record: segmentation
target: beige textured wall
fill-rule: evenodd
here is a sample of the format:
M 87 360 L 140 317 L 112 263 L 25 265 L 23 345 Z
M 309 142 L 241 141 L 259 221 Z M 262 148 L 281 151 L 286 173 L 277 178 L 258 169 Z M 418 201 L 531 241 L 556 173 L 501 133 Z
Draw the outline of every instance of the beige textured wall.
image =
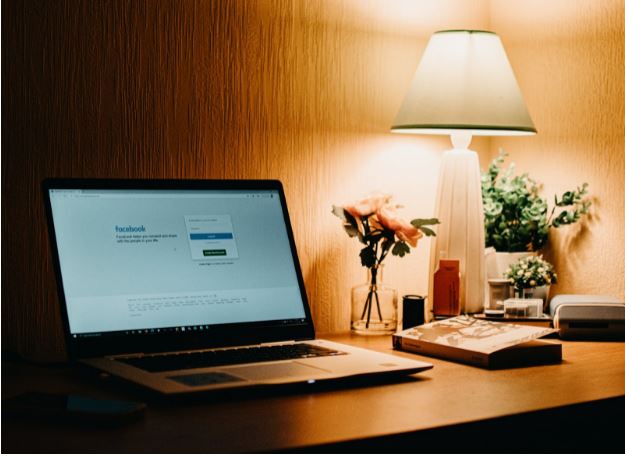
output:
M 485 28 L 488 20 L 487 0 L 228 0 L 130 0 L 59 0 L 55 1 L 15 0 L 2 4 L 3 48 L 3 67 L 2 206 L 2 348 L 45 360 L 63 353 L 60 319 L 38 184 L 45 176 L 106 177 L 276 178 L 284 182 L 302 267 L 317 329 L 322 332 L 348 330 L 350 287 L 363 281 L 366 273 L 359 264 L 358 245 L 343 233 L 338 221 L 330 212 L 331 204 L 349 201 L 374 189 L 391 192 L 406 205 L 406 216 L 429 216 L 432 212 L 440 152 L 449 146 L 448 139 L 395 135 L 388 131 L 431 32 L 443 28 Z M 390 258 L 385 276 L 402 294 L 427 290 L 428 241 L 415 254 L 401 260 Z M 488 140 L 476 141 L 476 149 L 488 154 Z
M 625 300 L 625 0 L 532 0 L 520 1 L 492 0 L 490 4 L 491 28 L 500 34 L 539 134 L 530 138 L 491 138 L 491 155 L 495 155 L 500 146 L 509 152 L 521 171 L 526 171 L 544 184 L 544 193 L 551 202 L 554 193 L 561 193 L 586 181 L 594 198 L 592 216 L 585 224 L 554 230 L 546 255 L 556 266 L 561 282 L 552 290 L 556 293 L 588 293 L 611 294 Z
M 233 178 L 277 178 L 284 181 L 309 297 L 317 327 L 322 332 L 346 330 L 349 324 L 349 289 L 366 275 L 358 263 L 358 244 L 345 236 L 329 208 L 374 190 L 391 191 L 406 207 L 406 216 L 428 216 L 433 209 L 440 152 L 449 146 L 447 138 L 395 135 L 387 132 L 431 32 L 447 28 L 490 28 L 501 34 L 540 135 L 530 138 L 474 141 L 473 148 L 486 157 L 503 144 L 524 168 L 546 183 L 548 193 L 587 180 L 597 200 L 593 219 L 575 240 L 559 235 L 553 252 L 562 280 L 561 291 L 608 292 L 625 297 L 624 201 L 623 46 L 623 2 L 599 1 L 377 0 L 131 1 L 58 0 L 54 1 L 16 0 L 2 4 L 3 56 L 2 101 L 2 348 L 46 360 L 62 354 L 60 323 L 38 185 L 45 176 Z M 403 259 L 391 258 L 384 274 L 400 293 L 426 293 L 429 242 L 423 242 L 415 254 Z

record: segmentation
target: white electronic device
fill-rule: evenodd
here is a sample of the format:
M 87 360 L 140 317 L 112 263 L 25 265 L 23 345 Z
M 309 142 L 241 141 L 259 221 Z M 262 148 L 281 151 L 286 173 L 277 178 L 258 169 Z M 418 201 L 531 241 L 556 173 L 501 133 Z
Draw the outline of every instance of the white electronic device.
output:
M 625 302 L 617 298 L 603 295 L 557 295 L 550 301 L 550 312 L 553 319 L 554 328 L 559 329 L 559 337 L 565 339 L 625 339 Z

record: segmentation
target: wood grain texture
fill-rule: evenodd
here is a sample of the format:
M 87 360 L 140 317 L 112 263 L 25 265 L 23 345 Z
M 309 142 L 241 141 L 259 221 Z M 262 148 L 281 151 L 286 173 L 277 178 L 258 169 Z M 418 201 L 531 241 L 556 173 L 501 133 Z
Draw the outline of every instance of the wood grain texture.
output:
M 17 0 L 2 2 L 3 82 L 2 150 L 2 347 L 33 358 L 50 359 L 63 355 L 60 320 L 39 187 L 44 177 L 278 178 L 284 183 L 316 327 L 323 331 L 347 330 L 349 323 L 349 288 L 365 278 L 357 257 L 358 246 L 345 237 L 329 210 L 332 205 L 376 189 L 394 192 L 415 217 L 431 215 L 438 168 L 438 151 L 447 147 L 447 140 L 392 135 L 387 132 L 430 33 L 441 28 L 484 28 L 489 13 L 486 0 L 451 0 L 440 1 L 282 0 L 237 1 L 213 0 L 101 0 Z M 411 258 L 389 264 L 386 276 L 402 293 L 426 291 L 428 246 L 425 242 Z M 487 143 L 478 142 L 478 150 L 488 150 Z

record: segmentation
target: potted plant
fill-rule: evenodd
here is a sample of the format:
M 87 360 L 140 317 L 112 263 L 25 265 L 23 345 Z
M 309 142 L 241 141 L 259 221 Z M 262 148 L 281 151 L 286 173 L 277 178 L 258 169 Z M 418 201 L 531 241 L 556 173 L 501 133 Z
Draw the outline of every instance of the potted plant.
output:
M 554 196 L 554 203 L 550 211 L 546 198 L 539 196 L 540 185 L 527 174 L 515 175 L 515 164 L 511 163 L 505 170 L 503 166 L 507 154 L 501 150 L 499 154 L 491 163 L 487 171 L 483 173 L 481 179 L 484 214 L 487 278 L 501 278 L 509 266 L 523 257 L 534 254 L 548 243 L 550 229 L 575 223 L 588 212 L 591 202 L 586 198 L 588 183 L 583 183 L 581 187 Z
M 509 266 L 505 273 L 505 277 L 514 288 L 518 297 L 523 298 L 533 298 L 536 287 L 547 286 L 557 282 L 557 276 L 552 265 L 540 256 L 527 256 Z

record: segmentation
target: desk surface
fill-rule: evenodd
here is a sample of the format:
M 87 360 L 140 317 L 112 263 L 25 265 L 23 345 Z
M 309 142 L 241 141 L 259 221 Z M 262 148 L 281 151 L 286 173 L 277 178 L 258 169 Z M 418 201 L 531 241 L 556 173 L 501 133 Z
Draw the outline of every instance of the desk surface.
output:
M 103 377 L 85 367 L 43 367 L 5 362 L 2 366 L 2 397 L 7 398 L 23 391 L 78 392 L 95 396 L 145 401 L 149 404 L 146 416 L 139 421 L 112 429 L 56 423 L 29 423 L 2 419 L 2 452 L 91 452 L 140 451 L 159 452 L 252 452 L 281 450 L 324 445 L 345 445 L 365 439 L 372 441 L 397 436 L 417 436 L 433 430 L 489 422 L 538 411 L 607 399 L 622 399 L 625 395 L 625 342 L 563 342 L 563 363 L 555 365 L 491 371 L 392 350 L 390 337 L 364 337 L 345 334 L 326 338 L 375 350 L 432 362 L 434 369 L 409 377 L 402 382 L 323 389 L 312 393 L 305 390 L 291 391 L 284 395 L 278 393 L 247 395 L 230 394 L 226 397 L 195 397 L 181 402 L 157 398 L 119 380 Z

